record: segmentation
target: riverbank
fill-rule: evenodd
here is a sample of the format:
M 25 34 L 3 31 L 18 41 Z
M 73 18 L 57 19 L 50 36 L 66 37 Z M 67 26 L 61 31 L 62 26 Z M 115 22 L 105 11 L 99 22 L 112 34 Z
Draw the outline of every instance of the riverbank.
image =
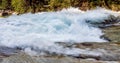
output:
M 19 14 L 31 13 L 31 12 L 24 12 L 24 13 L 20 13 L 12 10 L 0 10 L 0 17 L 6 17 L 6 16 L 14 15 L 15 14 L 15 15 L 19 15 Z M 78 9 L 84 12 L 89 11 L 89 10 L 95 10 L 95 9 L 98 9 L 103 7 L 95 7 L 95 8 L 91 8 L 91 9 L 89 9 L 85 7 L 85 8 L 84 7 L 77 7 L 77 9 Z M 60 11 L 64 9 L 75 8 L 75 7 L 61 8 L 61 9 L 57 9 L 57 10 L 45 11 L 43 10 L 43 11 L 34 12 L 34 13 L 39 13 L 39 12 L 56 12 L 56 11 Z M 118 12 L 118 14 L 120 14 L 120 10 L 113 10 L 113 9 L 111 9 L 113 12 Z M 106 10 L 111 10 L 106 8 Z M 103 9 L 105 9 L 104 7 Z M 83 9 L 84 8 L 84 9 Z M 33 13 L 33 12 L 32 13 Z
M 0 17 L 6 17 L 14 14 L 18 15 L 20 13 L 10 10 L 0 10 Z
M 64 8 L 66 8 L 73 7 L 78 8 L 85 11 L 85 10 L 89 10 L 93 9 L 97 7 L 101 7 L 109 9 L 116 11 L 120 11 L 120 1 L 118 0 L 113 1 L 111 0 L 105 1 L 107 0 L 66 0 L 68 1 L 64 0 L 61 1 L 57 0 L 41 0 L 43 1 L 39 0 L 31 0 L 27 1 L 17 0 L 18 1 L 10 0 L 1 0 L 0 3 L 0 9 L 8 9 L 12 10 L 16 12 L 23 13 L 33 12 L 34 13 L 44 11 L 58 11 Z

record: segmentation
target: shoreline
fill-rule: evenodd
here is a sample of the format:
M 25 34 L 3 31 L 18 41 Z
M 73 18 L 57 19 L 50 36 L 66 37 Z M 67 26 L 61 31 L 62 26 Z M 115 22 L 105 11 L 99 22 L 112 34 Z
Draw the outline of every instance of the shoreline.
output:
M 14 15 L 14 14 L 17 15 L 28 13 L 30 12 L 27 12 L 21 13 L 11 10 L 0 10 L 0 17 L 4 17 Z M 55 11 L 39 11 L 34 13 L 43 12 L 52 12 L 61 11 L 62 9 L 61 10 L 59 9 Z M 120 14 L 120 10 L 118 11 L 119 10 L 115 10 L 104 8 L 102 9 L 105 9 L 110 10 L 115 12 L 119 12 L 117 13 Z M 85 10 L 83 10 L 78 7 L 77 7 L 79 10 L 84 11 L 88 11 L 88 9 Z M 68 9 L 73 7 L 68 7 L 70 8 L 62 8 L 64 9 Z M 90 10 L 98 9 L 97 8 L 97 7 L 93 9 L 89 9 Z M 103 7 L 98 7 L 101 8 Z M 74 6 L 73 8 L 75 8 Z M 32 13 L 31 11 L 30 13 Z

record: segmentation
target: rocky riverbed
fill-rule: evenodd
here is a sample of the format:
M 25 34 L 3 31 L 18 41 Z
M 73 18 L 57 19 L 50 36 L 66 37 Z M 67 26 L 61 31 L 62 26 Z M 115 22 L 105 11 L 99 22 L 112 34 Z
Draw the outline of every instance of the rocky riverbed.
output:
M 0 46 L 0 63 L 120 63 L 120 38 L 119 40 L 120 36 L 120 27 L 119 23 L 120 21 L 120 17 L 110 16 L 110 19 L 106 20 L 101 23 L 92 23 L 91 21 L 91 24 L 96 24 L 95 27 L 97 26 L 101 28 L 102 29 L 104 34 L 104 35 L 100 37 L 109 41 L 107 42 L 102 42 L 98 43 L 94 42 L 76 43 L 76 42 L 71 43 L 65 42 L 58 42 L 54 43 L 56 44 L 63 47 L 63 48 L 71 50 L 69 49 L 80 49 L 82 52 L 80 54 L 74 55 L 70 54 L 72 55 L 61 53 L 59 53 L 59 54 L 55 52 L 50 53 L 49 51 L 45 51 L 46 55 L 32 55 L 32 56 L 27 53 L 23 49 L 19 47 L 15 47 L 13 48 L 4 46 Z M 73 52 L 75 51 L 70 51 Z
M 1 59 L 1 63 L 119 63 L 119 61 L 99 61 L 92 59 L 78 59 L 70 57 L 56 57 L 58 56 L 54 57 L 32 57 L 28 55 L 23 53 L 24 54 L 20 54 L 8 57 L 8 58 Z
M 21 50 L 22 49 L 17 48 L 13 48 L 2 46 L 0 46 L 0 63 L 120 63 L 120 39 L 119 41 L 120 35 L 120 30 L 119 32 L 120 26 L 111 26 L 113 27 L 108 27 L 103 29 L 103 31 L 105 34 L 104 36 L 108 38 L 110 41 L 111 42 L 103 43 L 88 42 L 84 43 L 73 43 L 57 42 L 56 44 L 60 45 L 66 48 L 74 48 L 85 49 L 90 52 L 87 53 L 90 53 L 92 51 L 98 51 L 96 52 L 101 53 L 101 55 L 95 56 L 96 55 L 92 55 L 81 53 L 80 55 L 76 56 L 72 56 L 66 55 L 68 56 L 61 54 L 62 55 L 58 54 L 60 55 L 54 54 L 54 53 L 43 56 L 31 56 Z
M 103 29 L 103 32 L 106 34 L 104 36 L 108 38 L 110 42 L 120 42 L 120 25 L 118 26 L 114 26 Z
M 0 63 L 120 63 L 120 46 L 119 42 L 103 43 L 79 43 L 71 44 L 65 43 L 61 42 L 63 43 L 58 43 L 56 44 L 62 45 L 62 46 L 71 48 L 71 47 L 83 49 L 89 49 L 89 51 L 98 51 L 98 53 L 102 53 L 103 54 L 98 56 L 90 55 L 82 53 L 78 56 L 71 56 L 59 55 L 55 54 L 55 55 L 50 54 L 52 55 L 40 56 L 31 56 L 24 52 L 18 49 L 6 47 L 0 47 Z

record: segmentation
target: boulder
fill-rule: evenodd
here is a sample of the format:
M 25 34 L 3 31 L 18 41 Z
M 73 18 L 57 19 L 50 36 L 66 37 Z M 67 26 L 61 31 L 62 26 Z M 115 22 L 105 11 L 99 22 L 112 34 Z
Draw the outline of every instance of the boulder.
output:
M 0 16 L 8 16 L 10 14 L 6 12 L 2 12 L 1 11 Z
M 107 20 L 106 18 L 104 21 L 96 22 L 91 22 L 89 23 L 93 25 L 91 26 L 99 27 L 100 28 L 104 28 L 112 26 L 118 25 L 119 22 L 120 24 L 120 16 L 118 16 L 110 15 Z M 89 22 L 88 20 L 87 22 Z

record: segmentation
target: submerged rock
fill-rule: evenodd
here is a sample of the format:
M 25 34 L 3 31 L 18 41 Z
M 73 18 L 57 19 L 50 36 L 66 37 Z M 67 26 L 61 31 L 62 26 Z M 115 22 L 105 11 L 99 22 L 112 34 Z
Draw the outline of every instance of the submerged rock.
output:
M 71 46 L 70 45 L 69 43 L 69 46 L 67 46 L 68 43 L 61 42 L 63 43 L 58 43 L 61 45 L 65 47 L 71 47 L 77 48 L 83 49 L 87 51 L 85 52 L 90 52 L 87 54 L 83 53 L 79 54 L 81 55 L 74 56 L 74 55 L 71 57 L 82 59 L 92 58 L 98 60 L 111 61 L 119 61 L 120 59 L 120 45 L 119 45 L 116 43 L 111 43 L 113 42 L 109 43 L 96 43 L 92 42 L 88 43 L 77 43 L 71 44 Z M 95 52 L 95 51 L 97 52 L 93 54 L 89 54 L 92 50 L 93 51 Z M 95 55 L 99 53 L 100 53 L 100 55 Z
M 7 57 L 15 54 L 21 51 L 17 49 L 4 46 L 0 46 L 0 56 L 3 57 Z
M 103 35 L 100 37 L 110 42 L 120 42 L 120 38 L 119 40 L 120 36 L 120 16 L 114 17 L 116 16 L 111 15 L 108 20 L 104 20 L 106 21 L 102 23 L 105 25 L 99 26 L 103 31 L 104 35 Z
M 119 61 L 101 61 L 88 58 L 90 59 L 79 59 L 68 57 L 56 57 L 58 56 L 54 57 L 46 57 L 40 56 L 36 57 L 30 56 L 24 53 L 21 53 L 14 55 L 7 58 L 3 58 L 1 62 L 0 63 L 119 63 Z
M 94 25 L 93 26 L 101 28 L 104 28 L 114 26 L 119 25 L 120 21 L 120 16 L 118 16 L 110 15 L 107 20 L 106 18 L 104 21 L 96 22 L 92 22 L 90 23 Z
M 107 43 L 93 43 L 95 42 L 89 43 L 70 43 L 58 42 L 60 43 L 55 43 L 62 46 L 66 48 L 75 48 L 82 49 L 86 50 L 87 49 L 90 51 L 97 51 L 99 54 L 99 52 L 103 54 L 101 55 L 96 56 L 97 53 L 95 53 L 92 55 L 81 53 L 80 55 L 76 56 L 74 56 L 54 54 L 50 55 L 52 54 L 47 55 L 43 56 L 45 55 L 41 56 L 37 55 L 38 56 L 31 56 L 21 51 L 20 51 L 16 53 L 15 52 L 16 52 L 16 48 L 0 47 L 2 49 L 6 51 L 5 52 L 7 51 L 9 53 L 15 53 L 15 54 L 8 55 L 10 56 L 8 57 L 1 58 L 0 63 L 119 63 L 120 59 L 120 43 L 113 43 L 115 42 Z M 3 50 L 0 50 L 0 52 L 1 51 Z M 8 53 L 3 53 L 6 54 Z M 89 51 L 88 53 L 90 53 Z
M 107 20 L 104 21 L 103 24 L 112 24 L 120 22 L 120 16 L 116 16 L 118 17 L 111 15 L 110 15 Z

